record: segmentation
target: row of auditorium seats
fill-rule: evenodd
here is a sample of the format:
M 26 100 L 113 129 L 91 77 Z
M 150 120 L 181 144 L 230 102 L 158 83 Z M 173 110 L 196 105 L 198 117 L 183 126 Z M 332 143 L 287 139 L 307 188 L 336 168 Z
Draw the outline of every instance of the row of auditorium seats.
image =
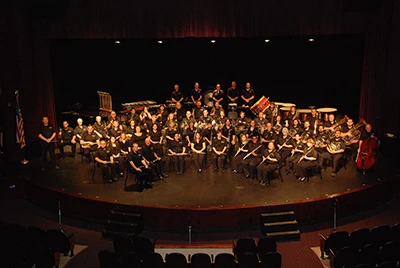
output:
M 184 254 L 177 252 L 166 254 L 165 259 L 155 251 L 155 242 L 150 239 L 143 237 L 121 237 L 117 236 L 113 238 L 114 246 L 114 252 L 104 250 L 99 252 L 98 256 L 101 268 L 105 268 L 116 267 L 120 268 L 131 267 L 183 267 L 187 268 L 190 267 L 215 268 L 222 267 L 227 268 L 231 267 L 237 268 L 246 267 L 250 268 L 254 267 L 279 268 L 282 264 L 282 259 L 281 255 L 277 250 L 277 244 L 275 239 L 263 237 L 259 239 L 247 238 L 241 238 L 233 241 L 232 248 L 232 254 L 228 253 L 220 253 L 215 256 L 199 252 L 187 257 Z
M 73 256 L 74 241 L 73 234 L 67 235 L 59 230 L 53 229 L 44 230 L 38 227 L 32 226 L 26 228 L 18 224 L 13 223 L 9 224 L 0 223 L 0 267 L 17 267 L 26 268 L 24 267 L 49 268 L 58 267 L 60 259 L 60 254 Z
M 361 267 L 375 267 L 379 265 L 379 267 L 397 267 L 400 263 L 400 223 L 393 226 L 385 225 L 377 226 L 371 229 L 365 228 L 356 229 L 350 232 L 342 231 L 333 232 L 326 238 L 320 234 L 320 240 L 321 258 L 324 258 L 326 253 L 329 257 L 330 265 L 332 268 L 337 267 L 344 268 Z

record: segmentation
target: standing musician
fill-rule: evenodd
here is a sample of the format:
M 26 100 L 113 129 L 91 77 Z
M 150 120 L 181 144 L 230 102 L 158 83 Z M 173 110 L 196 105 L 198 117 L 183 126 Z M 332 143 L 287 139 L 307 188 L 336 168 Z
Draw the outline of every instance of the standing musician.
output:
M 195 107 L 193 109 L 193 116 L 196 121 L 200 120 L 200 118 L 203 114 L 203 112 L 205 109 L 202 105 L 201 101 L 197 101 L 195 104 Z
M 228 88 L 227 92 L 228 102 L 231 103 L 238 103 L 238 101 L 240 93 L 238 87 L 237 89 L 236 81 L 232 81 L 231 83 L 231 87 L 229 88 Z
M 335 177 L 337 172 L 338 172 L 338 165 L 339 161 L 343 156 L 343 155 L 345 148 L 345 144 L 342 138 L 341 137 L 341 132 L 340 130 L 336 130 L 335 135 L 335 137 L 329 141 L 327 147 L 327 151 L 323 152 L 320 156 L 319 161 L 319 166 L 323 169 L 325 169 L 324 160 L 328 159 L 333 161 L 333 167 L 332 176 Z
M 282 130 L 282 134 L 278 136 L 277 143 L 278 150 L 280 154 L 282 163 L 286 163 L 286 158 L 291 155 L 291 151 L 294 147 L 293 145 L 292 138 L 289 134 L 288 128 L 284 127 Z
M 123 129 L 122 125 L 120 125 L 118 121 L 113 121 L 112 126 L 111 130 L 110 128 L 108 132 L 108 133 L 110 137 L 115 137 L 117 139 L 120 137 L 121 133 L 124 129 Z
M 86 130 L 86 126 L 83 125 L 83 120 L 80 118 L 78 118 L 77 121 L 77 125 L 74 130 L 74 134 L 72 140 L 78 143 L 80 143 L 81 137 L 82 139 L 82 135 Z
M 149 136 L 151 139 L 151 141 L 155 148 L 155 150 L 158 156 L 162 157 L 164 156 L 164 152 L 162 146 L 164 137 L 162 134 L 161 128 L 159 125 L 155 124 L 152 127 L 152 129 L 149 134 Z
M 177 122 L 181 122 L 183 118 L 184 118 L 186 114 L 186 110 L 182 107 L 182 103 L 181 102 L 177 102 L 176 105 L 174 113 L 175 116 L 175 120 L 176 118 Z
M 143 192 L 143 188 L 151 188 L 153 187 L 151 174 L 151 170 L 148 165 L 144 158 L 142 153 L 139 149 L 139 147 L 137 143 L 133 143 L 131 152 L 128 157 L 128 161 L 132 171 L 136 176 L 136 177 L 139 182 L 139 192 Z
M 42 161 L 42 166 L 41 171 L 44 171 L 46 167 L 47 161 L 47 152 L 49 152 L 50 156 L 53 165 L 56 169 L 60 169 L 56 162 L 55 151 L 55 147 L 54 140 L 56 136 L 56 132 L 53 126 L 54 125 L 49 124 L 49 120 L 47 116 L 42 117 L 42 123 L 39 128 L 38 137 L 40 141 L 40 145 Z
M 294 169 L 297 176 L 300 181 L 304 181 L 309 176 L 308 172 L 308 168 L 318 165 L 317 161 L 318 157 L 318 152 L 315 150 L 314 145 L 314 140 L 311 138 L 309 138 L 306 143 L 306 147 L 304 150 L 304 152 L 298 161 L 294 165 Z
M 131 112 L 129 116 L 128 122 L 131 123 L 129 122 L 133 121 L 137 124 L 139 124 L 140 120 L 140 118 L 138 114 L 137 114 L 135 109 L 133 107 L 130 112 Z
M 121 166 L 121 173 L 125 172 L 126 170 L 126 161 L 131 149 L 131 144 L 125 132 L 122 132 L 118 141 L 120 146 L 120 162 L 122 163 Z
M 107 132 L 106 125 L 102 120 L 101 116 L 96 116 L 95 123 L 93 125 L 93 131 L 101 138 L 107 138 Z
M 261 161 L 261 156 L 263 151 L 262 149 L 262 145 L 258 140 L 258 135 L 253 135 L 250 140 L 247 144 L 245 148 L 249 151 L 248 152 L 244 157 L 242 161 L 242 164 L 245 175 L 246 178 L 250 178 L 252 179 L 256 178 L 256 172 L 257 172 L 256 168 L 262 160 Z
M 103 178 L 103 183 L 111 183 L 114 181 L 112 180 L 117 180 L 117 174 L 115 169 L 114 160 L 114 159 L 110 150 L 108 150 L 106 141 L 103 137 L 100 141 L 100 145 L 98 149 L 94 152 L 94 159 L 99 168 L 102 170 Z M 110 171 L 111 168 L 111 173 Z
M 273 171 L 279 168 L 280 154 L 275 150 L 275 146 L 273 142 L 269 142 L 267 146 L 263 152 L 262 157 L 262 162 L 257 166 L 257 170 L 258 180 L 261 185 L 266 185 L 267 183 L 270 184 L 270 180 Z
M 156 177 L 163 181 L 164 178 L 168 178 L 168 176 L 165 172 L 165 169 L 166 163 L 165 159 L 158 155 L 155 147 L 152 143 L 152 141 L 150 137 L 145 138 L 145 144 L 142 149 L 143 156 L 145 160 L 146 160 L 148 165 L 151 169 L 153 174 L 153 177 Z
M 174 87 L 174 89 L 172 93 L 171 94 L 171 100 L 174 102 L 182 102 L 184 99 L 182 92 L 181 92 L 178 84 L 175 84 Z
M 247 82 L 245 87 L 246 88 L 242 90 L 241 95 L 242 102 L 243 106 L 247 106 L 250 108 L 254 103 L 255 93 L 251 86 L 249 82 Z
M 121 161 L 121 148 L 118 141 L 117 141 L 116 137 L 112 136 L 111 136 L 109 142 L 108 140 L 107 150 L 110 151 L 111 155 L 113 159 L 114 176 L 112 176 L 113 181 L 117 181 L 118 179 L 118 175 L 123 175 L 122 170 L 123 172 L 123 161 Z M 101 147 L 101 140 L 100 142 L 100 149 Z
M 184 170 L 184 156 L 186 153 L 186 148 L 183 143 L 181 139 L 181 137 L 179 133 L 175 133 L 174 138 L 169 144 L 168 152 L 173 159 L 175 167 L 175 171 L 176 170 L 178 175 L 182 175 Z
M 217 136 L 213 138 L 212 143 L 212 152 L 213 150 L 212 158 L 215 164 L 215 166 L 213 170 L 214 172 L 218 171 L 219 167 L 218 163 L 218 159 L 220 159 L 222 163 L 222 170 L 225 171 L 226 169 L 226 154 L 227 146 L 228 142 L 222 136 L 222 132 L 221 130 L 217 130 Z
M 68 145 L 71 146 L 72 154 L 72 158 L 75 158 L 76 150 L 76 142 L 74 137 L 75 137 L 73 128 L 69 127 L 69 125 L 67 121 L 63 121 L 63 126 L 60 130 L 59 135 L 60 141 L 59 145 L 60 155 L 60 159 L 61 159 L 65 158 L 64 149 L 64 147 Z
M 301 139 L 301 135 L 298 133 L 296 133 L 292 142 L 293 146 L 293 148 L 291 151 L 291 155 L 286 158 L 285 165 L 286 163 L 285 173 L 286 175 L 294 171 L 294 164 L 296 164 L 299 160 L 303 154 L 306 146 L 302 141 Z
M 212 98 L 214 102 L 214 106 L 217 102 L 218 103 L 222 106 L 223 106 L 224 98 L 225 94 L 223 90 L 221 88 L 220 84 L 217 84 L 215 89 L 212 94 Z
M 311 112 L 307 117 L 307 121 L 311 122 L 310 123 L 310 126 L 313 132 L 316 132 L 317 130 L 317 125 L 319 124 L 318 113 L 316 109 L 315 108 L 311 108 Z
M 248 129 L 247 127 L 246 136 L 250 139 L 255 135 L 259 136 L 259 130 L 256 124 L 255 120 L 251 120 Z
M 245 155 L 249 152 L 247 147 L 245 146 L 247 145 L 249 141 L 246 135 L 242 134 L 241 136 L 240 134 L 240 141 L 236 141 L 236 139 L 232 140 L 232 145 L 234 145 L 235 152 L 236 152 L 232 159 L 232 169 L 233 173 L 237 174 L 243 172 L 242 162 Z
M 261 135 L 261 144 L 262 142 L 265 146 L 266 145 L 271 142 L 275 143 L 276 139 L 277 141 L 277 136 L 275 132 L 272 127 L 272 123 L 271 122 L 267 122 L 266 125 L 265 129 Z
M 223 138 L 225 138 L 227 140 L 228 144 L 228 150 L 230 147 L 231 142 L 234 138 L 235 134 L 233 127 L 231 123 L 231 120 L 227 118 L 225 121 L 225 123 L 221 129 Z
M 203 168 L 204 161 L 206 153 L 206 144 L 204 140 L 199 132 L 196 132 L 194 141 L 191 143 L 191 147 L 193 159 L 197 168 L 199 173 L 201 173 Z
M 88 124 L 87 131 L 83 133 L 82 138 L 80 141 L 81 149 L 82 147 L 84 156 L 86 156 L 90 163 L 92 160 L 90 153 L 96 151 L 98 148 L 99 142 L 101 137 L 96 133 L 95 132 L 93 126 L 89 125 Z
M 314 138 L 315 142 L 315 148 L 320 154 L 326 151 L 327 143 L 328 142 L 330 137 L 329 134 L 324 131 L 324 126 L 322 125 L 318 125 L 317 130 L 317 132 Z
M 203 97 L 202 92 L 203 91 L 199 88 L 199 84 L 197 81 L 194 85 L 194 89 L 192 90 L 191 99 L 194 105 L 197 101 L 201 101 Z
M 115 111 L 111 111 L 110 116 L 106 125 L 105 129 L 108 130 L 112 128 L 113 124 L 113 122 L 118 121 L 116 112 Z

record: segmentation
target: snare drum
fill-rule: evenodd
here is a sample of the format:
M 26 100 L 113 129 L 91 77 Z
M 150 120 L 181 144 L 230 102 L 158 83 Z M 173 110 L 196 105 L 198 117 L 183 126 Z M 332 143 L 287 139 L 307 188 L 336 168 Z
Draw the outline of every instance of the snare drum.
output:
M 231 111 L 236 111 L 238 104 L 236 103 L 229 103 L 228 106 L 228 110 Z
M 308 114 L 311 114 L 311 109 L 298 109 L 298 111 L 299 111 L 302 122 L 305 122 L 307 119 Z
M 330 113 L 334 113 L 338 111 L 337 110 L 336 108 L 327 107 L 325 108 L 318 108 L 317 111 L 318 112 L 322 115 L 321 118 L 323 118 L 324 121 L 328 121 L 329 120 L 328 117 Z
M 253 113 L 257 115 L 258 114 L 261 112 L 263 112 L 269 107 L 270 103 L 268 99 L 264 96 L 262 96 L 254 105 L 250 107 L 250 109 Z

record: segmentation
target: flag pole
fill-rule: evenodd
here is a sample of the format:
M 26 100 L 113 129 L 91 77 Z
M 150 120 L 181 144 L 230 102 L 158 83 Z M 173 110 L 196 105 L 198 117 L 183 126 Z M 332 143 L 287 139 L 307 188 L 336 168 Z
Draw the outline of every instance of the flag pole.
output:
M 16 142 L 20 144 L 21 158 L 21 164 L 25 165 L 29 163 L 29 161 L 25 158 L 25 154 L 24 149 L 26 145 L 25 138 L 23 123 L 22 115 L 19 102 L 19 90 L 15 90 L 16 102 Z

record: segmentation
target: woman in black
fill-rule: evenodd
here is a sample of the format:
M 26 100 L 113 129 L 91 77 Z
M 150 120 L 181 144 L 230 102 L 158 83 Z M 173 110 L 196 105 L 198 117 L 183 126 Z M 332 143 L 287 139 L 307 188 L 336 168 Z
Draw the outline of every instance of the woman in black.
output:
M 248 139 L 252 139 L 250 138 L 254 136 L 254 135 L 259 136 L 259 131 L 256 125 L 256 124 L 255 120 L 251 120 L 249 126 L 249 127 L 246 132 L 246 137 L 247 135 Z
M 317 160 L 318 156 L 318 152 L 316 150 L 314 146 L 315 144 L 314 140 L 311 138 L 309 139 L 308 139 L 306 143 L 306 147 L 303 154 L 297 163 L 295 163 L 294 168 L 295 172 L 298 177 L 299 181 L 303 181 L 309 176 L 308 172 L 308 168 L 318 165 Z
M 270 184 L 270 179 L 273 171 L 279 168 L 279 162 L 281 157 L 278 151 L 276 149 L 275 151 L 275 146 L 273 142 L 269 142 L 268 147 L 264 150 L 263 155 L 263 159 L 261 163 L 257 166 L 257 173 L 259 182 L 261 185 L 265 185 L 266 183 Z
M 157 155 L 161 157 L 164 156 L 164 153 L 162 149 L 163 136 L 160 128 L 158 124 L 154 124 L 153 123 L 152 128 L 149 133 L 149 134 L 151 141 L 155 148 Z
M 142 131 L 141 127 L 140 126 L 136 126 L 135 128 L 135 132 L 132 136 L 131 140 L 131 144 L 136 143 L 138 144 L 139 148 L 140 148 L 144 146 L 144 142 L 146 138 L 146 136 Z
M 236 135 L 234 141 L 232 144 L 234 148 L 235 154 L 233 155 L 232 162 L 232 170 L 235 174 L 244 172 L 241 164 L 243 159 L 248 152 L 248 150 L 246 146 L 248 142 L 247 136 L 243 134 L 241 135 L 240 136 L 240 140 L 237 140 Z
M 127 136 L 125 132 L 121 132 L 121 135 L 118 142 L 121 150 L 120 153 L 120 162 L 122 162 L 121 169 L 122 167 L 121 172 L 124 172 L 126 169 L 126 163 L 127 157 L 131 150 L 131 143 Z
M 199 132 L 196 132 L 194 141 L 191 143 L 191 147 L 193 159 L 195 163 L 199 173 L 201 173 L 203 165 L 206 152 L 206 144 L 204 140 Z
M 121 154 L 121 148 L 118 141 L 117 141 L 115 136 L 111 136 L 108 145 L 108 149 L 110 152 L 114 160 L 114 162 L 115 174 L 120 175 L 123 167 L 121 167 L 122 163 L 120 162 L 122 162 L 120 158 Z M 117 175 L 116 177 L 113 177 L 114 182 L 115 181 L 119 180 L 118 179 Z
M 174 135 L 174 139 L 170 142 L 169 146 L 168 151 L 170 155 L 173 159 L 175 167 L 176 170 L 178 175 L 182 175 L 183 174 L 184 160 L 184 156 L 186 152 L 186 148 L 183 144 L 179 133 L 175 133 Z
M 125 131 L 128 139 L 131 139 L 132 136 L 135 132 L 136 126 L 136 122 L 135 120 L 131 120 L 129 123 L 129 125 L 126 129 Z

